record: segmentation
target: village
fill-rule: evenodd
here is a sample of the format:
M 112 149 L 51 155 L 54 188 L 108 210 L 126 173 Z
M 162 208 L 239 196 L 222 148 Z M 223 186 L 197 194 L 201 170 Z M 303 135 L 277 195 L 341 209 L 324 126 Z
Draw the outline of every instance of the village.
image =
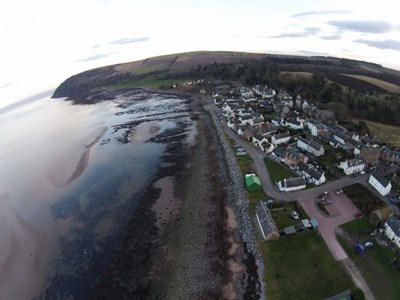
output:
M 335 260 L 343 262 L 353 260 L 360 269 L 357 255 L 390 245 L 395 251 L 390 261 L 400 270 L 397 260 L 400 247 L 400 230 L 399 211 L 400 195 L 399 182 L 396 173 L 399 169 L 400 157 L 400 150 L 386 146 L 374 136 L 347 129 L 337 122 L 333 111 L 322 109 L 298 95 L 294 97 L 282 90 L 276 91 L 272 88 L 260 85 L 232 87 L 226 83 L 216 86 L 211 98 L 218 119 L 224 129 L 239 163 L 247 159 L 252 162 L 252 168 L 242 170 L 245 186 L 251 199 L 251 194 L 262 190 L 266 198 L 253 203 L 254 214 L 262 237 L 266 241 L 275 240 L 307 231 L 317 231 L 323 238 Z M 349 250 L 341 241 L 339 245 L 338 228 L 357 221 L 367 235 L 357 232 L 356 238 L 351 240 Z M 370 204 L 360 203 L 362 199 L 355 200 L 350 196 L 353 192 L 362 198 L 365 192 L 361 189 L 356 193 L 350 188 L 356 185 L 365 188 L 368 194 L 364 199 L 375 198 L 379 203 L 369 210 L 364 208 Z M 359 275 L 365 299 L 373 299 L 377 292 L 373 286 L 370 290 L 370 279 Z M 341 295 L 350 297 L 350 293 L 347 289 Z M 347 265 L 346 269 L 356 277 Z

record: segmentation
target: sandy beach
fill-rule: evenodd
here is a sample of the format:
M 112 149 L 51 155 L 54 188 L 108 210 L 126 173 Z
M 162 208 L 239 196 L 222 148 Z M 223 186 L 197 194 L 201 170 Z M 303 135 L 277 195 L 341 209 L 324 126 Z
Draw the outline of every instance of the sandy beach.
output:
M 79 141 L 74 145 L 73 145 L 55 158 L 50 165 L 47 175 L 48 180 L 54 187 L 64 187 L 79 177 L 86 169 L 89 163 L 90 152 L 93 146 L 98 143 L 107 131 L 107 127 L 104 126 L 97 129 L 83 139 Z
M 5 193 L 0 195 L 0 299 L 32 299 L 38 295 L 42 286 L 43 282 L 44 269 L 43 265 L 44 255 L 44 249 L 46 242 L 46 232 L 30 224 L 18 215 L 13 207 L 9 194 Z

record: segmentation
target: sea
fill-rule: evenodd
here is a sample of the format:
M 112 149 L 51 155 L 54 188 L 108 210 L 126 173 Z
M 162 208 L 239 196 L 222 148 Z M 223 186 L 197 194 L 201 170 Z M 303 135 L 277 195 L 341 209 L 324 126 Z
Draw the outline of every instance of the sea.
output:
M 94 286 L 110 261 L 115 245 L 120 242 L 120 232 L 127 226 L 147 187 L 155 181 L 160 167 L 173 163 L 166 160 L 169 141 L 176 140 L 189 144 L 193 142 L 193 134 L 196 130 L 196 122 L 193 118 L 187 99 L 179 96 L 135 90 L 118 93 L 112 100 L 98 100 L 92 104 L 78 104 L 71 100 L 44 97 L 0 113 L 0 299 L 29 299 L 46 296 L 54 298 L 78 298 Z

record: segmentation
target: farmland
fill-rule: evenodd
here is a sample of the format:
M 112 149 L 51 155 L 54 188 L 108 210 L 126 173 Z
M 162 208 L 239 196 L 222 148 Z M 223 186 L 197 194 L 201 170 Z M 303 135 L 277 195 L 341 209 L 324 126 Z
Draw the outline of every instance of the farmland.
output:
M 371 83 L 364 80 L 337 73 L 327 73 L 326 76 L 332 81 L 352 89 L 370 93 L 378 92 L 380 93 L 384 93 L 388 92 L 384 89 Z
M 372 84 L 389 92 L 394 93 L 399 93 L 400 91 L 400 87 L 397 85 L 381 80 L 367 76 L 362 75 L 342 74 L 340 75 L 343 75 L 361 80 Z
M 396 126 L 393 126 L 371 121 L 363 120 L 367 125 L 367 126 L 371 133 L 377 137 L 380 140 L 388 145 L 395 146 L 400 146 L 400 127 Z

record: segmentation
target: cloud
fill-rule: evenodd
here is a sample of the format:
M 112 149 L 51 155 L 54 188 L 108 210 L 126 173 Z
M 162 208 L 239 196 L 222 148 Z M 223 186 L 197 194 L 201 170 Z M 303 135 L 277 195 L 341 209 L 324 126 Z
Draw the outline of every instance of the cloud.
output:
M 348 14 L 352 13 L 351 11 L 341 10 L 326 10 L 322 11 L 312 11 L 295 14 L 290 17 L 294 17 L 293 18 L 299 17 L 315 15 L 319 15 L 336 14 Z
M 334 20 L 327 23 L 338 28 L 339 29 L 357 32 L 368 33 L 372 33 L 376 34 L 389 32 L 395 30 L 395 26 L 391 23 L 386 21 L 362 20 L 350 21 L 348 20 Z
M 85 62 L 94 60 L 98 60 L 102 58 L 107 57 L 115 53 L 116 52 L 111 52 L 107 53 L 97 54 L 83 59 L 79 59 L 78 62 Z
M 283 33 L 279 35 L 273 36 L 270 37 L 273 38 L 295 38 L 306 37 L 316 35 L 319 31 L 320 33 L 320 28 L 314 27 L 307 27 L 301 32 Z
M 386 39 L 388 40 L 380 40 L 382 41 L 376 40 L 369 40 L 361 39 L 357 39 L 353 41 L 357 43 L 362 43 L 375 48 L 387 50 L 391 50 L 400 51 L 400 41 L 396 40 Z
M 320 36 L 321 39 L 326 40 L 338 40 L 343 36 L 340 34 L 333 34 L 335 35 L 324 36 Z
M 108 44 L 117 44 L 122 45 L 132 43 L 144 42 L 149 40 L 151 38 L 149 37 L 140 37 L 136 38 L 124 38 L 117 40 L 112 41 Z
M 6 88 L 7 87 L 17 82 L 18 81 L 14 81 L 10 82 L 0 86 L 0 89 Z

